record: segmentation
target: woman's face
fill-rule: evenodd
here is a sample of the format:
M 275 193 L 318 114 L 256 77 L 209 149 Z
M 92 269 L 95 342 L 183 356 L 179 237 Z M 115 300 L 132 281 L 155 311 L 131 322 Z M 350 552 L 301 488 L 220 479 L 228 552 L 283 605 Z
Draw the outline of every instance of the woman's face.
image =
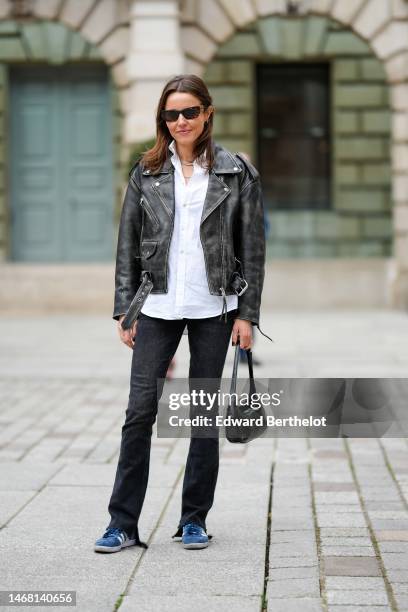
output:
M 177 120 L 173 122 L 166 121 L 167 127 L 171 135 L 176 142 L 182 145 L 193 145 L 196 140 L 204 130 L 204 123 L 210 115 L 213 109 L 211 105 L 205 112 L 201 102 L 198 98 L 191 94 L 183 92 L 173 92 L 167 98 L 165 106 L 165 110 L 180 110 L 191 107 L 197 106 L 201 106 L 200 114 L 195 119 L 187 119 L 180 113 Z

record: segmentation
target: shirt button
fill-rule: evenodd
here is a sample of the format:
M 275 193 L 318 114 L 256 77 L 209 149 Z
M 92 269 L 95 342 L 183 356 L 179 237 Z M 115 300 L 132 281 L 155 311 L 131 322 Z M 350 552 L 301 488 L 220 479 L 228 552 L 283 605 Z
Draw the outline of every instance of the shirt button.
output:
M 234 170 L 238 170 L 238 167 L 234 167 Z
M 228 191 L 228 187 L 224 187 L 224 191 Z
M 155 185 L 158 186 L 161 184 L 158 182 L 156 182 Z

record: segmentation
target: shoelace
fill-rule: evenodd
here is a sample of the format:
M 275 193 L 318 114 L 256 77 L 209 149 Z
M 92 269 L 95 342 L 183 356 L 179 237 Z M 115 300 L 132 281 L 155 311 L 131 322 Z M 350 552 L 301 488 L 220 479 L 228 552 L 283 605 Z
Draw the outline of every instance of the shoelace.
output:
M 112 535 L 119 536 L 122 532 L 127 537 L 125 532 L 118 528 L 108 528 L 105 533 L 103 537 L 105 538 L 110 536 Z M 136 540 L 136 545 L 146 549 L 148 548 L 148 545 L 137 537 Z
M 104 535 L 104 537 L 108 537 L 112 535 L 118 535 L 123 532 L 118 528 L 110 528 L 108 529 L 107 529 Z
M 202 532 L 202 528 L 199 526 L 192 524 L 191 524 L 187 526 L 186 530 L 189 534 L 194 535 L 200 535 Z

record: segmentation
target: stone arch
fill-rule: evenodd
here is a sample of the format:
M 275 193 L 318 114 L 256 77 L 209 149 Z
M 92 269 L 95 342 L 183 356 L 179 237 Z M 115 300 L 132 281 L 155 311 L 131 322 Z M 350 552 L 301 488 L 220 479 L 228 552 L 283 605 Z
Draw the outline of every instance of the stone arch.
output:
M 408 6 L 404 0 L 355 0 L 352 4 L 341 0 L 300 0 L 299 11 L 292 14 L 287 10 L 287 0 L 209 0 L 199 0 L 195 2 L 185 0 L 181 4 L 182 42 L 189 66 L 201 71 L 203 66 L 210 61 L 218 46 L 224 43 L 240 29 L 261 18 L 276 16 L 287 17 L 301 17 L 312 15 L 327 17 L 349 28 L 362 39 L 372 46 L 373 51 L 384 63 L 391 82 L 405 80 L 408 76 Z
M 408 22 L 408 4 L 402 0 L 356 0 L 352 4 L 341 0 L 304 0 L 299 3 L 299 10 L 296 17 L 314 15 L 331 19 L 348 28 L 369 45 L 375 55 L 383 65 L 390 91 L 392 117 L 390 154 L 393 206 L 394 257 L 389 284 L 389 303 L 398 307 L 408 308 Z M 288 3 L 284 0 L 200 0 L 195 3 L 187 1 L 181 3 L 181 40 L 186 59 L 186 70 L 202 74 L 220 46 L 243 28 L 260 19 L 276 16 L 288 17 Z
M 37 0 L 28 4 L 29 15 L 20 21 L 27 25 L 41 21 L 45 21 L 66 26 L 68 30 L 75 33 L 96 49 L 98 49 L 99 57 L 111 68 L 113 80 L 119 88 L 127 84 L 126 57 L 128 53 L 129 37 L 129 9 L 127 0 Z M 12 3 L 7 0 L 0 0 L 0 21 L 16 19 L 13 14 Z

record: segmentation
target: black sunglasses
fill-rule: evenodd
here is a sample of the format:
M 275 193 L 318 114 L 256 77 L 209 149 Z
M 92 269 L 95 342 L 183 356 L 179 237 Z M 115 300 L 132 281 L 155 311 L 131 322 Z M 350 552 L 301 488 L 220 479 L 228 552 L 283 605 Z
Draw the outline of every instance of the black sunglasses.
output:
M 169 122 L 175 122 L 178 118 L 181 113 L 185 119 L 194 119 L 198 117 L 200 113 L 203 106 L 194 106 L 178 110 L 174 109 L 168 110 L 161 110 L 161 117 L 164 121 Z

